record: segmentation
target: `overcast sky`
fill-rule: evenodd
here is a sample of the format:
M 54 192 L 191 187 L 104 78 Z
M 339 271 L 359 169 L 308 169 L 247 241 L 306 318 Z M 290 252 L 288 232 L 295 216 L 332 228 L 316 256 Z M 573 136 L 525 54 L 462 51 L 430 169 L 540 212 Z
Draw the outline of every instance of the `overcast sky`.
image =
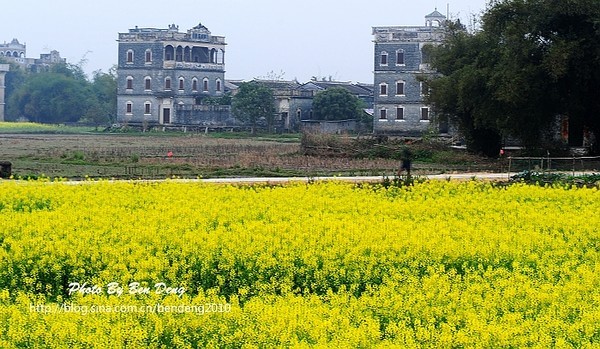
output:
M 226 37 L 226 79 L 249 79 L 268 76 L 271 71 L 287 80 L 297 79 L 303 83 L 314 77 L 331 77 L 336 80 L 373 83 L 373 47 L 371 31 L 373 26 L 388 25 L 424 25 L 424 16 L 436 9 L 446 15 L 448 3 L 451 17 L 460 17 L 464 21 L 485 9 L 486 0 L 416 0 L 376 1 L 354 0 L 310 0 L 292 1 L 270 0 L 187 0 L 169 1 L 147 0 L 100 0 L 96 1 L 64 0 L 43 1 L 21 0 L 4 3 L 0 25 L 0 42 L 9 42 L 14 38 L 27 45 L 27 58 L 39 58 L 39 54 L 57 50 L 70 63 L 78 63 L 85 59 L 84 70 L 89 73 L 101 69 L 105 72 L 117 62 L 117 42 L 118 34 L 136 26 L 142 27 L 165 28 L 170 24 L 177 24 L 182 33 L 201 22 L 215 35 Z

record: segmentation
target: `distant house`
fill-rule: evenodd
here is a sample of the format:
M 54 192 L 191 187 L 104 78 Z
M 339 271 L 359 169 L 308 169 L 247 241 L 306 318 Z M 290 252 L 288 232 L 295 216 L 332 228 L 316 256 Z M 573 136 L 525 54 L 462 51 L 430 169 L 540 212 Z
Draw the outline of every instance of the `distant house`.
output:
M 374 54 L 374 121 L 373 128 L 375 133 L 407 135 L 419 135 L 435 127 L 441 133 L 447 132 L 447 126 L 438 124 L 432 125 L 433 117 L 430 107 L 424 103 L 424 88 L 418 77 L 436 74 L 430 67 L 425 46 L 440 44 L 444 36 L 442 25 L 447 18 L 436 10 L 425 17 L 425 26 L 389 26 L 373 27 L 374 43 L 375 47 Z
M 145 28 L 134 28 L 125 33 L 119 33 L 118 46 L 118 68 L 117 119 L 119 123 L 158 125 L 183 125 L 212 126 L 231 125 L 236 123 L 228 106 L 205 105 L 202 101 L 206 98 L 223 96 L 225 89 L 225 37 L 213 35 L 204 25 L 200 25 L 180 33 L 177 25 L 170 25 L 167 29 Z
M 328 81 L 319 81 L 315 80 L 302 84 L 296 81 L 254 79 L 253 82 L 260 83 L 269 88 L 273 91 L 276 114 L 275 116 L 276 126 L 279 130 L 287 132 L 298 132 L 302 127 L 310 125 L 313 128 L 322 128 L 328 132 L 334 131 L 335 133 L 341 127 L 350 131 L 354 131 L 355 127 L 355 123 L 350 122 L 344 123 L 334 123 L 328 126 L 319 126 L 319 123 L 315 120 L 312 106 L 314 96 L 319 92 L 334 87 L 341 87 L 346 89 L 363 101 L 367 109 L 373 105 L 373 90 L 372 85 L 366 84 L 355 84 L 350 82 Z M 233 95 L 242 81 L 227 80 L 226 85 Z M 352 125 L 350 130 L 345 126 L 339 125 Z
M 49 53 L 40 55 L 40 58 L 28 58 L 27 55 L 26 44 L 21 44 L 18 39 L 14 38 L 10 43 L 5 42 L 0 45 L 0 57 L 4 62 L 16 64 L 26 71 L 35 72 L 49 71 L 50 67 L 56 64 L 65 64 L 67 59 L 61 58 L 59 51 L 53 50 Z
M 373 95 L 373 85 L 358 83 L 345 82 L 321 80 L 321 81 L 314 79 L 302 85 L 301 88 L 304 90 L 309 90 L 317 92 L 326 90 L 330 88 L 339 87 L 343 88 L 347 90 L 353 95 L 362 100 L 366 109 L 372 109 L 374 100 Z

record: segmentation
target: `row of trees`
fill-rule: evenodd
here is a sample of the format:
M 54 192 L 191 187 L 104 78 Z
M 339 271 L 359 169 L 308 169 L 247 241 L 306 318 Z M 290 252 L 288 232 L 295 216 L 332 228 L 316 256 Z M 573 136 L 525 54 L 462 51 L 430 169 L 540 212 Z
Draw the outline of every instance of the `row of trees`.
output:
M 48 71 L 38 73 L 26 72 L 17 65 L 12 65 L 11 69 L 6 78 L 7 109 L 6 120 L 19 120 L 24 119 L 35 122 L 48 123 L 60 123 L 81 121 L 98 124 L 104 124 L 114 121 L 116 109 L 116 75 L 114 69 L 107 74 L 101 71 L 95 72 L 91 80 L 86 76 L 81 66 L 69 64 L 58 64 L 49 67 Z
M 569 117 L 569 143 L 581 145 L 585 130 L 600 136 L 600 0 L 491 0 L 481 19 L 480 29 L 469 33 L 459 21 L 448 23 L 446 40 L 443 45 L 431 48 L 432 65 L 442 75 L 427 82 L 430 88 L 429 101 L 439 114 L 457 125 L 465 136 L 471 149 L 491 155 L 497 155 L 503 139 L 510 137 L 519 139 L 525 146 L 540 146 L 547 138 L 545 134 L 556 127 L 557 116 Z M 600 150 L 597 141 L 593 149 L 597 154 Z

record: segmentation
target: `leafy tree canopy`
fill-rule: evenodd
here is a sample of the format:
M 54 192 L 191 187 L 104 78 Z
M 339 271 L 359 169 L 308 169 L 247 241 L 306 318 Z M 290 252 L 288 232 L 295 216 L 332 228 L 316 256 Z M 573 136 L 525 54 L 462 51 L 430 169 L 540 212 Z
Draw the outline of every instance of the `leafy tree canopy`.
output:
M 271 89 L 260 83 L 256 82 L 244 82 L 239 85 L 238 91 L 232 99 L 232 112 L 238 119 L 255 127 L 260 119 L 264 117 L 269 125 L 273 125 L 275 109 L 273 93 Z
M 500 144 L 501 136 L 511 136 L 520 139 L 525 145 L 539 146 L 543 139 L 543 133 L 552 127 L 557 115 L 567 115 L 571 123 L 571 141 L 580 144 L 584 126 L 600 135 L 600 63 L 600 2 L 593 0 L 494 0 L 483 15 L 481 30 L 470 34 L 459 22 L 448 23 L 446 41 L 442 46 L 432 48 L 433 66 L 442 76 L 427 82 L 430 88 L 429 100 L 439 113 L 446 116 L 457 124 L 475 150 L 493 154 Z M 488 144 L 491 139 L 498 139 L 497 144 Z
M 51 123 L 78 122 L 82 117 L 89 121 L 100 123 L 107 123 L 116 110 L 116 75 L 96 72 L 92 82 L 88 81 L 80 67 L 65 64 L 53 65 L 48 72 L 26 74 L 18 86 L 14 90 L 9 97 L 7 119 L 15 120 L 23 118 L 36 122 Z
M 342 87 L 334 87 L 318 92 L 313 99 L 313 109 L 316 119 L 321 120 L 338 120 L 359 119 L 363 116 L 362 101 L 357 97 L 353 95 L 346 89 Z

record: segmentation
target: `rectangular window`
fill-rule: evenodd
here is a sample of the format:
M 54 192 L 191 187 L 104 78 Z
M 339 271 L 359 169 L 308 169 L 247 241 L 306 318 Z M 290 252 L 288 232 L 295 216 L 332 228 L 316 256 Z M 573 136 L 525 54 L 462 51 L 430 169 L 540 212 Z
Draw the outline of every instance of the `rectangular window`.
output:
M 396 112 L 396 119 L 399 120 L 403 120 L 404 118 L 404 108 L 402 107 L 397 107 Z
M 165 90 L 171 90 L 171 81 L 170 79 L 166 79 L 165 82 Z
M 383 120 L 387 119 L 387 110 L 385 109 L 381 109 L 380 112 L 380 119 Z
M 197 85 L 198 81 L 197 80 L 193 80 L 192 83 L 192 89 L 193 91 L 197 91 L 198 90 L 198 86 Z
M 127 83 L 126 88 L 129 89 L 133 89 L 133 80 L 131 79 L 127 79 Z
M 127 103 L 126 106 L 126 113 L 128 114 L 132 114 L 132 103 Z
M 146 79 L 145 82 L 145 90 L 151 90 L 151 79 Z
M 128 51 L 127 54 L 127 63 L 133 63 L 133 51 Z
M 429 120 L 429 108 L 425 107 L 423 108 L 421 108 L 421 120 L 425 121 L 428 120 Z
M 399 51 L 398 50 L 396 59 L 397 63 L 395 64 L 399 65 L 403 65 L 405 64 L 404 55 L 404 51 Z
M 396 95 L 403 95 L 405 94 L 404 87 L 404 82 L 397 82 L 396 85 Z
M 151 51 L 146 51 L 145 58 L 145 62 L 147 63 L 151 63 Z
M 145 114 L 151 114 L 151 105 L 150 103 L 146 103 L 145 106 Z
M 179 81 L 179 90 L 184 90 L 184 81 L 185 80 L 181 79 Z
M 380 95 L 383 96 L 387 95 L 387 85 L 385 84 L 381 84 L 380 87 Z
M 216 91 L 221 92 L 221 82 L 219 79 L 216 83 Z
M 208 80 L 204 80 L 203 83 L 203 90 L 204 92 L 208 92 Z
M 388 63 L 388 57 L 387 53 L 382 53 L 380 59 L 380 64 L 383 65 L 387 65 Z

